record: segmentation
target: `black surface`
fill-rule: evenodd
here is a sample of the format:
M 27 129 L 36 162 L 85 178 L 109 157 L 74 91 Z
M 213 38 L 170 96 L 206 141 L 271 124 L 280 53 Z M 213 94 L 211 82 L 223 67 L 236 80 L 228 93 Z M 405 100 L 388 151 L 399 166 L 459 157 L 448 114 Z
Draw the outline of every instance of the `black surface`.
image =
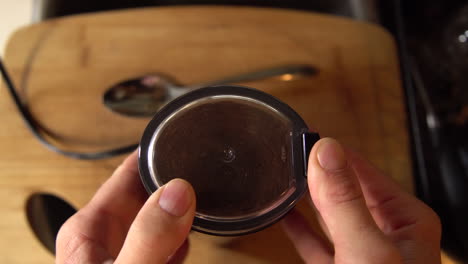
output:
M 394 1 L 403 4 L 396 12 L 396 19 L 402 22 L 395 30 L 399 42 L 407 99 L 407 105 L 409 112 L 416 172 L 415 179 L 418 196 L 439 214 L 442 225 L 442 247 L 450 255 L 463 262 L 468 262 L 468 203 L 467 148 L 467 122 L 461 113 L 462 109 L 467 107 L 468 93 L 465 82 L 468 63 L 465 43 L 457 43 L 457 35 L 468 29 L 468 17 L 467 1 Z M 430 104 L 439 120 L 439 125 L 431 128 L 425 120 L 429 109 L 422 99 L 422 93 L 415 86 L 426 91 Z M 412 82 L 412 67 L 418 67 L 421 74 L 422 83 Z
M 308 169 L 308 162 L 310 155 L 310 153 L 312 149 L 316 142 L 320 140 L 320 135 L 317 133 L 304 133 L 303 136 L 303 153 L 304 161 L 303 159 L 304 169 L 307 177 Z
M 98 1 L 92 0 L 70 1 L 56 0 L 44 0 L 41 7 L 42 18 L 46 19 L 69 15 L 91 12 L 110 10 L 129 8 L 147 7 L 152 6 L 183 5 L 223 5 L 246 6 L 272 7 L 298 9 L 337 14 L 337 15 L 352 16 L 352 12 L 347 1 L 321 1 L 299 0 L 290 0 L 286 1 L 282 0 L 206 0 L 112 0 L 102 0 Z
M 406 1 L 403 7 L 405 24 L 407 33 L 407 45 L 409 53 L 413 56 L 421 72 L 427 91 L 436 111 L 442 119 L 451 123 L 462 107 L 468 105 L 468 89 L 466 85 L 466 74 L 468 70 L 468 42 L 460 43 L 457 37 L 468 29 L 468 1 L 455 0 L 451 1 L 430 1 Z

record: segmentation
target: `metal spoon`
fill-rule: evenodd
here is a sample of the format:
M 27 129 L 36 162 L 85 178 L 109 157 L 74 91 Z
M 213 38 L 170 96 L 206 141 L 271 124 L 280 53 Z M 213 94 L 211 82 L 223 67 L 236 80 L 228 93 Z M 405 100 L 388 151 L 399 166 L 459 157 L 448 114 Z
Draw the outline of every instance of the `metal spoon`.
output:
M 28 221 L 31 228 L 34 233 L 39 240 L 51 253 L 55 254 L 55 243 L 56 237 L 60 228 L 67 219 L 73 215 L 76 211 L 70 204 L 54 195 L 45 193 L 35 193 L 29 197 L 26 203 L 26 212 Z
M 288 81 L 303 77 L 309 77 L 318 73 L 317 69 L 308 65 L 284 65 L 282 66 L 269 68 L 247 73 L 237 75 L 203 83 L 191 85 L 183 85 L 173 78 L 167 75 L 161 73 L 157 73 L 121 82 L 113 86 L 106 91 L 103 97 L 103 102 L 106 107 L 115 112 L 124 115 L 142 117 L 154 115 L 160 108 L 170 101 L 194 89 L 203 87 L 242 82 L 256 81 L 275 77 L 283 81 Z

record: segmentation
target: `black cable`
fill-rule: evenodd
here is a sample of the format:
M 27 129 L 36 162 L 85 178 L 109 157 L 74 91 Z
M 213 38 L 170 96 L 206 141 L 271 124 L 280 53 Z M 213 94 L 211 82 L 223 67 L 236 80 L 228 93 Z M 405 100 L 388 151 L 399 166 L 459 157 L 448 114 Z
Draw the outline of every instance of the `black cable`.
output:
M 108 158 L 127 153 L 131 152 L 137 148 L 139 144 L 134 144 L 113 149 L 99 152 L 76 152 L 63 150 L 49 142 L 43 135 L 47 133 L 38 123 L 27 107 L 23 104 L 9 75 L 3 63 L 2 58 L 0 58 L 0 69 L 2 77 L 11 96 L 26 125 L 31 132 L 44 146 L 50 150 L 55 152 L 75 159 L 90 160 L 94 160 Z

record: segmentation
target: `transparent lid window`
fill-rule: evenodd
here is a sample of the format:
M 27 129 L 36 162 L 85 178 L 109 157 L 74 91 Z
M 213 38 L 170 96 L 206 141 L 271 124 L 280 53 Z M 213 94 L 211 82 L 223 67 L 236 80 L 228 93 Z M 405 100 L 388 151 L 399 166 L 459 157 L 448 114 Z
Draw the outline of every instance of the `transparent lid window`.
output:
M 160 186 L 175 178 L 182 178 L 193 184 L 197 197 L 197 216 L 218 219 L 246 218 L 259 215 L 273 209 L 288 197 L 295 189 L 295 179 L 293 174 L 292 135 L 293 126 L 291 121 L 279 112 L 264 103 L 250 98 L 226 95 L 202 98 L 191 103 L 180 109 L 167 118 L 155 132 L 152 171 L 155 183 Z

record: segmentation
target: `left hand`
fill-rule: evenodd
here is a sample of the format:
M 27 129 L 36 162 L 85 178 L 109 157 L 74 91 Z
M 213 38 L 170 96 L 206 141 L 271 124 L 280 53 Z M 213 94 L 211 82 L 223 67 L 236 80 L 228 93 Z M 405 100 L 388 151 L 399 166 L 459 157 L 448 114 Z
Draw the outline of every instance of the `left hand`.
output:
M 188 243 L 187 239 L 193 220 L 195 212 L 195 194 L 193 188 L 186 181 L 179 179 L 172 180 L 152 194 L 149 198 L 140 181 L 137 165 L 137 156 L 136 151 L 126 159 L 100 188 L 90 202 L 69 219 L 60 229 L 56 243 L 56 263 L 167 263 L 180 263 L 184 259 L 188 249 Z

